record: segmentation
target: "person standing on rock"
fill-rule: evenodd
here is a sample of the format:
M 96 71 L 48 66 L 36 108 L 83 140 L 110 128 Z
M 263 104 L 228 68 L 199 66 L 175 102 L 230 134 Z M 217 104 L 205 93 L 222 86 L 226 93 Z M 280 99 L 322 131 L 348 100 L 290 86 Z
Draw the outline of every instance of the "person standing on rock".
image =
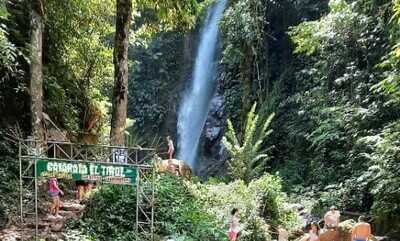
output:
M 50 214 L 51 214 L 57 217 L 61 217 L 58 214 L 60 207 L 60 195 L 64 195 L 63 191 L 59 188 L 57 179 L 53 176 L 54 177 L 50 177 L 48 181 L 48 193 L 52 201 L 50 208 Z
M 354 241 L 367 241 L 372 235 L 371 231 L 371 227 L 369 223 L 367 223 L 366 218 L 365 216 L 360 216 L 358 220 L 358 223 L 353 227 L 352 231 L 351 240 Z
M 168 150 L 169 159 L 173 159 L 174 151 L 175 153 L 174 144 L 171 138 L 169 137 L 171 136 L 167 136 Z
M 240 231 L 239 216 L 239 210 L 238 208 L 234 208 L 231 212 L 231 218 L 229 224 L 228 237 L 230 241 L 237 241 Z
M 331 210 L 327 212 L 324 217 L 325 227 L 327 229 L 337 229 L 338 226 L 340 222 L 340 215 L 341 215 L 339 211 L 337 210 L 335 206 L 331 206 L 330 209 Z
M 177 168 L 175 164 L 175 163 L 172 162 L 173 156 L 175 151 L 174 144 L 170 136 L 167 136 L 168 149 L 168 153 L 167 151 L 169 157 L 168 162 L 168 167 L 169 171 L 175 175 L 177 175 Z

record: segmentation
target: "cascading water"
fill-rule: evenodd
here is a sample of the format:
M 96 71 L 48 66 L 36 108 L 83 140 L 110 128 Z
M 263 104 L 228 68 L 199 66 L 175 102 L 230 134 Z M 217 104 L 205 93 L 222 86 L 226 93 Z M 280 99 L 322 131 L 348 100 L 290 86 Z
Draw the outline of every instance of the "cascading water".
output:
M 215 80 L 216 66 L 215 55 L 217 48 L 219 33 L 219 23 L 228 0 L 220 0 L 215 4 L 209 8 L 206 20 L 201 33 L 200 43 L 197 52 L 192 80 L 190 88 L 186 90 L 178 114 L 178 158 L 187 162 L 192 168 L 196 168 L 196 160 L 198 147 L 201 135 L 203 129 L 208 115 L 210 102 L 216 85 Z

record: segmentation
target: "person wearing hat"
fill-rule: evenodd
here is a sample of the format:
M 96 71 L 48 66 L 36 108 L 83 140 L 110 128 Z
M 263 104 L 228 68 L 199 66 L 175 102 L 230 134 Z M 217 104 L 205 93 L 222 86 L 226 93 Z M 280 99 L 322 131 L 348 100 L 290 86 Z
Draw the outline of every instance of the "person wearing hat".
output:
M 336 229 L 338 226 L 340 222 L 340 213 L 335 206 L 331 206 L 329 211 L 325 214 L 324 218 L 325 226 L 326 229 Z

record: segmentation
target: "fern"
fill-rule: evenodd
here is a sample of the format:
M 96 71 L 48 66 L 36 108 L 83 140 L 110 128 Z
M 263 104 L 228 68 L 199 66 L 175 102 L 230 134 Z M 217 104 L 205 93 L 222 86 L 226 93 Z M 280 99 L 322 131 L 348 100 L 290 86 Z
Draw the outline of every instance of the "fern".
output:
M 230 158 L 228 165 L 230 175 L 235 179 L 242 179 L 247 182 L 257 177 L 261 174 L 265 167 L 266 161 L 270 158 L 263 148 L 263 144 L 267 136 L 273 132 L 269 128 L 274 116 L 274 114 L 269 115 L 266 119 L 261 117 L 256 112 L 256 104 L 255 102 L 248 114 L 246 124 L 244 130 L 243 136 L 240 141 L 230 120 L 227 121 L 227 131 L 223 137 L 222 142 L 229 154 Z

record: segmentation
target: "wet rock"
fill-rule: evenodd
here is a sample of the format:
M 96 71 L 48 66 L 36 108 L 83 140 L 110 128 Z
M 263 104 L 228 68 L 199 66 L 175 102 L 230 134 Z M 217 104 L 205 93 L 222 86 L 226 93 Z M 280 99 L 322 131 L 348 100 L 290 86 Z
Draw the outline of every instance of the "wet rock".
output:
M 207 128 L 206 134 L 206 138 L 210 140 L 211 141 L 215 141 L 219 136 L 221 132 L 221 127 L 210 127 L 212 128 Z
M 215 95 L 217 96 L 214 96 L 211 102 L 210 111 L 209 115 L 213 115 L 213 116 L 218 118 L 221 119 L 223 118 L 223 96 L 219 95 Z
M 203 177 L 214 176 L 222 176 L 226 171 L 226 166 L 227 154 L 221 142 L 224 133 L 225 119 L 224 108 L 223 85 L 223 78 L 217 74 L 217 90 L 212 98 L 209 111 L 204 129 L 203 129 L 201 149 L 201 154 L 199 160 L 196 174 Z

